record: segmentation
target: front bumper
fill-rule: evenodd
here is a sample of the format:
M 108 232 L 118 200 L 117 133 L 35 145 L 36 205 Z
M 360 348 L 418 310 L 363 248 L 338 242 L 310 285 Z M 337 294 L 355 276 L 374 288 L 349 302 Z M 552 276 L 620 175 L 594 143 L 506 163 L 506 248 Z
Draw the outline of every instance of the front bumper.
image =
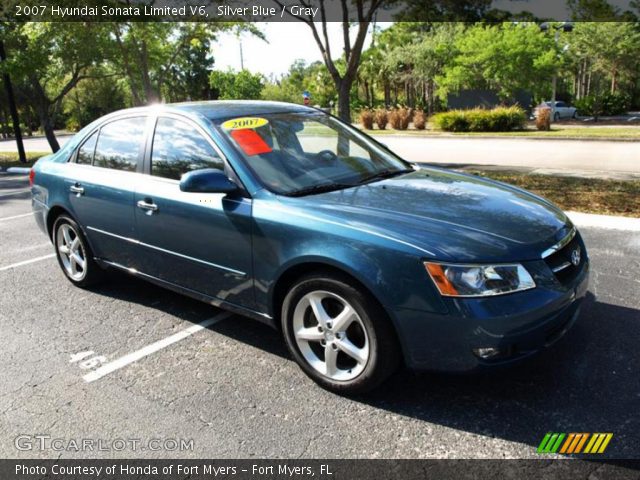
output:
M 438 314 L 406 309 L 395 312 L 406 363 L 412 369 L 455 372 L 466 372 L 488 367 L 512 363 L 535 354 L 554 344 L 572 327 L 579 315 L 581 303 L 587 293 L 589 272 L 589 262 L 587 258 L 581 265 L 580 271 L 569 284 L 561 285 L 545 272 L 546 268 L 540 261 L 527 267 L 534 272 L 538 288 L 508 295 L 476 299 L 468 298 L 447 298 L 449 314 Z M 481 348 L 496 348 L 502 353 L 484 360 L 473 351 Z

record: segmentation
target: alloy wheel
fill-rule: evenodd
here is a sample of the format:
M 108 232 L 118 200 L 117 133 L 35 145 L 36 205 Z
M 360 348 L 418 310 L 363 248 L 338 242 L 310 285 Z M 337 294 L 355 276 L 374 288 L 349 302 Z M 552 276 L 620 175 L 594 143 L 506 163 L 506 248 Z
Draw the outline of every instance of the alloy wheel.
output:
M 369 340 L 365 326 L 354 307 L 338 295 L 327 291 L 318 290 L 307 293 L 298 301 L 293 314 L 293 331 L 298 348 L 308 364 L 325 377 L 335 381 L 350 381 L 360 375 L 365 368 L 370 356 Z
M 68 276 L 76 281 L 80 281 L 86 276 L 87 270 L 87 262 L 85 250 L 79 235 L 71 225 L 64 223 L 58 228 L 56 234 L 56 243 L 60 259 L 65 270 Z

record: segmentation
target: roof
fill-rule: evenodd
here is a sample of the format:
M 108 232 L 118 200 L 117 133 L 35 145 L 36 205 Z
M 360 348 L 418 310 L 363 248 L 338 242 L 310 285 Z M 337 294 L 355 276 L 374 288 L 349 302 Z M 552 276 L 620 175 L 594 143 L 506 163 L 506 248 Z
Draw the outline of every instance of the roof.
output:
M 317 113 L 316 109 L 290 103 L 280 102 L 249 100 L 222 100 L 220 101 L 208 101 L 168 104 L 167 107 L 173 109 L 191 112 L 199 114 L 210 119 L 214 119 L 273 113 L 298 112 L 303 113 Z

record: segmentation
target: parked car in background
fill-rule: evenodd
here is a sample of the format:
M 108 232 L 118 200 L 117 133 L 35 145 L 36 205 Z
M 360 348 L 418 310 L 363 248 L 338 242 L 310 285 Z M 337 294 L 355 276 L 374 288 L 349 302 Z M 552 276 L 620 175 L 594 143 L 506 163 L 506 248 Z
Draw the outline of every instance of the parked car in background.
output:
M 229 101 L 179 104 L 125 110 L 108 115 L 87 126 L 55 154 L 40 159 L 30 172 L 35 219 L 54 245 L 63 274 L 77 287 L 87 287 L 101 278 L 103 268 L 119 269 L 164 287 L 266 323 L 280 331 L 293 357 L 307 375 L 325 388 L 342 393 L 364 392 L 378 385 L 402 363 L 416 369 L 467 371 L 515 362 L 551 346 L 574 324 L 587 288 L 589 263 L 582 237 L 564 213 L 550 202 L 513 186 L 446 170 L 412 165 L 354 127 L 316 109 L 286 103 Z
M 577 118 L 577 108 L 570 106 L 565 102 L 561 101 L 556 101 L 554 107 L 554 102 L 550 101 L 545 101 L 534 110 L 534 116 L 538 117 L 537 116 L 538 109 L 542 107 L 547 107 L 552 109 L 552 114 L 551 118 L 555 121 L 565 118 Z

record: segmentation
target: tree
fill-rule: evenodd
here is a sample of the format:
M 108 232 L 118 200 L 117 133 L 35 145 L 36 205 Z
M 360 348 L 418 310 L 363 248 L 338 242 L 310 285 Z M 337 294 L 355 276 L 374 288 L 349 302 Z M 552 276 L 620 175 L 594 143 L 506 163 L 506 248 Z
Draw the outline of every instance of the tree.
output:
M 260 99 L 263 87 L 263 77 L 259 74 L 253 74 L 247 70 L 242 70 L 237 73 L 230 71 L 225 72 L 217 71 L 212 72 L 210 76 L 210 84 L 216 98 L 223 99 Z
M 13 125 L 14 134 L 17 146 L 19 159 L 21 163 L 26 163 L 26 156 L 23 143 L 18 111 L 15 101 L 15 97 L 12 84 L 9 73 L 7 71 L 3 71 L 2 78 L 2 82 L 6 93 L 7 101 Z M 3 66 L 7 59 L 3 40 L 0 38 L 0 61 L 2 62 Z
M 11 51 L 7 66 L 19 89 L 21 98 L 32 106 L 38 117 L 52 151 L 60 150 L 54 131 L 54 127 L 64 99 L 69 93 L 82 80 L 89 77 L 88 70 L 97 65 L 105 37 L 105 30 L 102 24 L 61 22 L 57 23 L 33 22 L 22 24 L 14 24 L 11 30 L 3 29 L 6 49 Z
M 179 80 L 181 76 L 195 80 L 205 80 L 214 61 L 209 53 L 211 43 L 219 32 L 231 30 L 247 31 L 262 38 L 262 34 L 258 28 L 251 24 L 240 24 L 229 22 L 202 22 L 198 23 L 174 22 L 120 22 L 110 24 L 112 39 L 108 55 L 109 59 L 127 79 L 134 105 L 142 105 L 161 101 L 169 83 L 173 80 Z M 188 57 L 196 61 L 204 59 L 206 63 L 202 66 L 189 64 Z M 191 93 L 204 93 L 196 88 Z
M 351 122 L 351 113 L 350 98 L 352 87 L 356 79 L 364 44 L 369 27 L 375 14 L 382 5 L 385 0 L 353 0 L 353 6 L 349 0 L 339 0 L 342 16 L 343 57 L 345 64 L 344 69 L 339 69 L 336 61 L 333 57 L 327 28 L 328 16 L 325 0 L 320 0 L 319 6 L 320 10 L 321 22 L 315 22 L 311 15 L 293 15 L 294 17 L 308 25 L 311 30 L 314 39 L 322 55 L 324 63 L 329 72 L 338 94 L 338 116 L 344 121 Z M 357 28 L 355 39 L 351 42 L 351 28 L 353 20 L 357 21 Z M 285 4 L 278 0 L 274 1 L 283 9 Z M 301 1 L 302 6 L 309 6 L 307 2 Z M 350 13 L 355 13 L 355 18 L 351 18 Z M 315 24 L 320 23 L 320 28 Z
M 533 93 L 535 98 L 541 98 L 548 94 L 549 84 L 546 80 L 552 77 L 554 71 L 560 68 L 563 57 L 559 55 L 560 51 L 551 34 L 541 33 L 539 27 L 535 23 L 523 24 L 504 23 L 497 25 L 489 25 L 479 24 L 467 29 L 464 35 L 458 36 L 455 45 L 457 52 L 455 58 L 444 69 L 443 75 L 439 77 L 441 95 L 464 88 L 484 88 L 495 90 L 499 97 L 505 101 L 513 99 L 519 90 L 527 90 Z
M 569 44 L 569 50 L 578 65 L 586 65 L 583 74 L 590 76 L 594 73 L 608 80 L 610 93 L 615 94 L 619 89 L 619 83 L 631 84 L 639 78 L 640 62 L 638 55 L 640 48 L 640 33 L 633 24 L 626 22 L 577 22 L 574 31 L 566 37 Z

